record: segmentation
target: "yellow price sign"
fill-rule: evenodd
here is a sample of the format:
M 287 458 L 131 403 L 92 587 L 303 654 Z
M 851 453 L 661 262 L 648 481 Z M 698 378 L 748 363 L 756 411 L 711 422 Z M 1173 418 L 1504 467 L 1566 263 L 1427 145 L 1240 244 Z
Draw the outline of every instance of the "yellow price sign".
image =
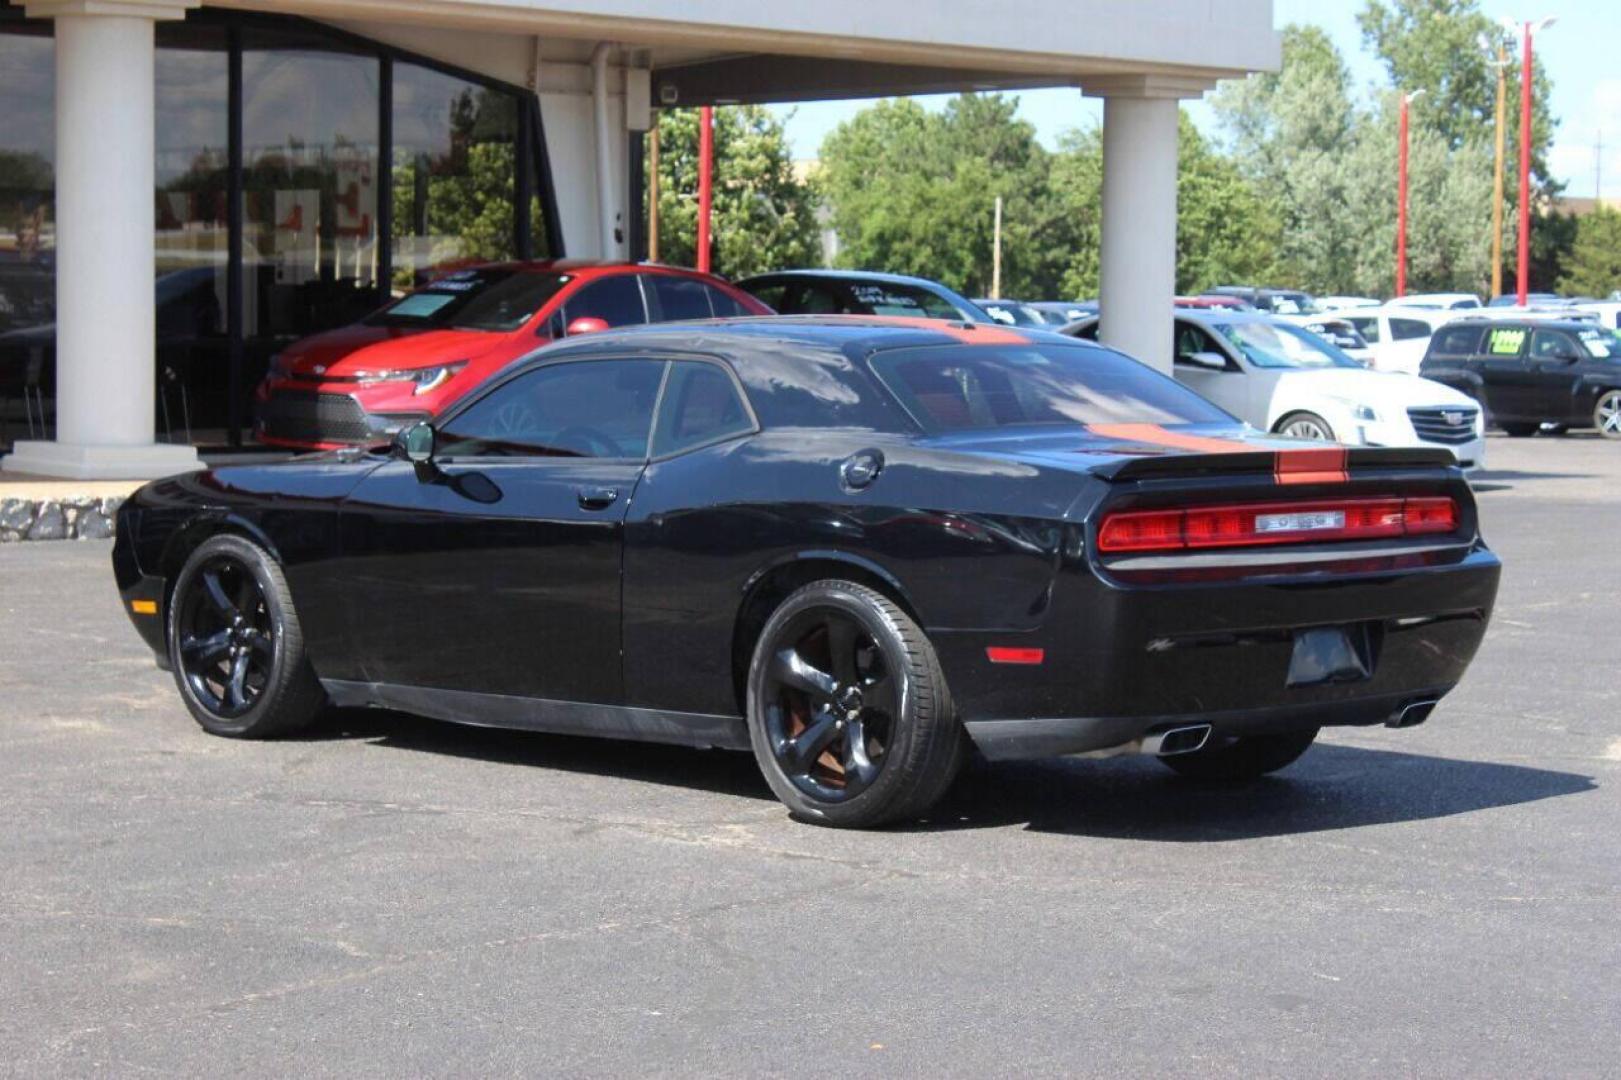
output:
M 1526 330 L 1522 328 L 1498 328 L 1492 330 L 1489 339 L 1487 351 L 1494 355 L 1515 355 L 1519 353 L 1526 337 Z

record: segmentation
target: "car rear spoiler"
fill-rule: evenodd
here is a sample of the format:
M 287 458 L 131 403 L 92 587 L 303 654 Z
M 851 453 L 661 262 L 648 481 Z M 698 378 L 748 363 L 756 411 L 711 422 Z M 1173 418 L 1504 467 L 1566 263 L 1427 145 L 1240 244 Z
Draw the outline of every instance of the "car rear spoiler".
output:
M 1382 447 L 1349 448 L 1334 446 L 1279 449 L 1258 445 L 1253 449 L 1187 453 L 1159 453 L 1141 456 L 1124 456 L 1116 462 L 1097 466 L 1093 473 L 1108 480 L 1122 482 L 1164 477 L 1271 474 L 1279 484 L 1296 484 L 1345 482 L 1354 470 L 1427 469 L 1455 467 L 1456 461 L 1451 451 L 1439 448 L 1419 447 L 1388 448 Z

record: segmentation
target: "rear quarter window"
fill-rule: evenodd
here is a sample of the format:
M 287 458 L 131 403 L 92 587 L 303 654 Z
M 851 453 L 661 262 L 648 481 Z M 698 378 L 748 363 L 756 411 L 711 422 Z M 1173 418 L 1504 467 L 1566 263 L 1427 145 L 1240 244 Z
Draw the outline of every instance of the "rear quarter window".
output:
M 1471 355 L 1479 350 L 1484 331 L 1480 326 L 1443 328 L 1434 335 L 1427 356 L 1432 357 L 1461 358 Z
M 1429 337 L 1432 332 L 1430 325 L 1420 320 L 1415 320 L 1392 318 L 1390 322 L 1392 340 L 1408 340 Z

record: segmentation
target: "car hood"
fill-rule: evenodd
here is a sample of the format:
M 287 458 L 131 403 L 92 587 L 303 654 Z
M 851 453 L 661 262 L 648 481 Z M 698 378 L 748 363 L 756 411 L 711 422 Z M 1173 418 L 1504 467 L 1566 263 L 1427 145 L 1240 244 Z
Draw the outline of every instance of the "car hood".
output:
M 439 329 L 428 330 L 355 324 L 300 340 L 283 351 L 281 365 L 285 372 L 306 377 L 353 376 L 363 372 L 417 368 L 475 359 L 508 343 L 513 335 L 469 330 Z
M 1381 405 L 1403 409 L 1416 406 L 1473 406 L 1476 402 L 1460 392 L 1435 381 L 1404 373 L 1344 368 L 1284 371 L 1277 379 L 1277 392 L 1287 395 L 1295 405 L 1302 405 L 1313 397 L 1324 397 L 1377 407 Z

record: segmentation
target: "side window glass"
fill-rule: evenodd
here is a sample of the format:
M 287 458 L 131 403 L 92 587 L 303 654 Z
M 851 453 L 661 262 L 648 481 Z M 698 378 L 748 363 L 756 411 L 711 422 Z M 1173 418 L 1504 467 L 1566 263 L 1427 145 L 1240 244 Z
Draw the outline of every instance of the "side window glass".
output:
M 660 360 L 610 360 L 562 363 L 536 369 L 501 385 L 439 429 L 438 452 L 443 457 L 500 457 L 645 458 L 653 412 L 664 365 Z
M 1438 331 L 1430 348 L 1431 355 L 1440 356 L 1467 356 L 1478 349 L 1483 333 L 1479 327 L 1453 327 Z
M 724 318 L 743 317 L 751 314 L 735 299 L 721 290 L 710 286 L 705 286 L 715 316 Z
M 715 313 L 711 308 L 708 288 L 702 282 L 685 278 L 657 274 L 644 276 L 644 281 L 650 288 L 656 307 L 656 318 L 661 321 L 678 321 L 711 318 Z
M 1569 355 L 1578 355 L 1579 351 L 1566 335 L 1558 332 L 1539 329 L 1532 332 L 1530 354 L 1534 360 L 1557 360 Z
M 732 379 L 721 369 L 711 364 L 695 362 L 675 362 L 664 392 L 653 442 L 652 456 L 661 457 L 751 431 L 753 424 Z
M 1486 352 L 1490 358 L 1513 358 L 1519 356 L 1528 335 L 1524 327 L 1495 327 L 1487 334 Z
M 1380 341 L 1379 322 L 1377 318 L 1367 317 L 1352 317 L 1348 319 L 1357 330 L 1369 344 L 1375 344 Z
M 1398 319 L 1391 319 L 1391 333 L 1393 340 L 1410 340 L 1429 336 L 1431 332 L 1430 325 L 1420 320 Z
M 806 285 L 802 289 L 794 314 L 840 314 L 845 312 L 845 307 L 832 292 L 820 286 Z
M 621 274 L 587 283 L 565 303 L 565 324 L 583 317 L 600 318 L 611 327 L 642 324 L 647 321 L 641 291 L 635 275 Z
M 774 310 L 780 312 L 784 310 L 788 285 L 780 283 L 772 283 L 753 287 L 750 291 L 754 297 Z

